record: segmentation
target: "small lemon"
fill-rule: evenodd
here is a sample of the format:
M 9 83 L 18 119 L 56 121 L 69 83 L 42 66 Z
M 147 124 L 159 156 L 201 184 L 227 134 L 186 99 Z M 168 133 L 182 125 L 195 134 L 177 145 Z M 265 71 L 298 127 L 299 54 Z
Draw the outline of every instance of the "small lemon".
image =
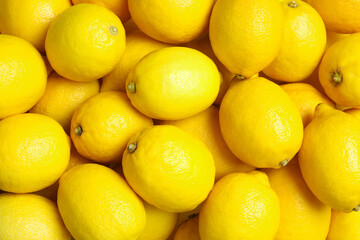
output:
M 64 240 L 70 240 L 71 236 L 65 227 L 55 203 L 43 197 L 33 194 L 16 194 L 4 193 L 0 195 L 0 239 L 9 240 L 37 240 L 41 239 Z
M 112 170 L 106 167 L 96 164 L 89 164 L 77 165 L 68 171 L 60 178 L 58 196 L 57 200 L 60 213 L 68 230 L 76 240 L 113 240 L 126 239 L 133 240 L 138 239 L 145 226 L 146 218 L 144 207 L 142 201 L 133 191 L 122 177 Z
M 45 44 L 46 54 L 49 61 L 54 70 L 60 75 L 71 80 L 78 81 L 91 81 L 96 80 L 104 76 L 114 69 L 116 65 L 120 60 L 125 48 L 125 32 L 122 24 L 119 18 L 112 12 L 104 7 L 94 4 L 89 4 L 85 3 L 72 6 L 62 13 L 51 23 L 46 36 Z
M 254 171 L 249 173 L 231 173 L 219 180 L 215 185 L 211 193 L 202 206 L 199 217 L 199 227 L 200 239 L 213 240 L 222 240 L 255 239 L 270 240 L 274 239 L 277 229 L 278 231 L 280 216 L 280 208 L 279 199 L 275 192 L 271 188 L 266 174 L 258 171 Z
M 332 210 L 331 218 L 331 222 L 330 229 L 328 235 L 326 239 L 329 240 L 360 240 L 360 213 L 358 212 L 345 213 L 340 211 Z
M 135 67 L 129 74 L 126 83 L 127 87 L 126 91 L 131 102 L 139 111 L 152 118 L 166 120 L 176 120 L 186 118 L 194 115 L 208 108 L 215 100 L 219 91 L 220 81 L 220 74 L 214 62 L 204 54 L 194 49 L 183 47 L 167 47 L 152 52 L 141 59 Z
M 122 163 L 125 177 L 129 184 L 144 200 L 158 208 L 170 212 L 183 212 L 191 210 L 204 201 L 212 188 L 214 184 L 215 176 L 215 170 L 214 161 L 210 151 L 207 148 L 200 140 L 179 128 L 169 125 L 159 125 L 144 130 L 134 135 L 130 140 L 124 154 Z
M 193 216 L 181 224 L 177 230 L 174 236 L 174 240 L 200 240 L 199 229 L 199 215 L 194 215 L 196 216 Z
M 10 192 L 23 193 L 36 191 L 49 186 L 57 180 L 65 170 L 68 164 L 70 155 L 70 140 L 59 123 L 49 117 L 39 114 L 27 113 L 12 116 L 0 121 L 0 158 L 0 189 Z

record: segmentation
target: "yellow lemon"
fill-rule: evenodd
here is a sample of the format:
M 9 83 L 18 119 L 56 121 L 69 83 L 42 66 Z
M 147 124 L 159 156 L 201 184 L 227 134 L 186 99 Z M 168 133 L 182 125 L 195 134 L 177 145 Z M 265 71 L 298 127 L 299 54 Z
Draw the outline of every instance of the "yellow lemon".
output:
M 333 210 L 331 216 L 331 223 L 329 232 L 327 238 L 327 240 L 360 240 L 360 213 L 358 212 L 345 213 L 340 211 Z
M 42 114 L 50 117 L 54 119 L 60 123 L 66 132 L 69 132 L 71 119 L 73 114 L 80 104 L 92 96 L 99 92 L 100 86 L 98 80 L 93 81 L 89 82 L 78 82 L 72 81 L 60 76 L 54 71 L 49 77 L 47 83 L 46 89 L 44 94 L 40 99 L 30 111 L 30 112 Z
M 141 235 L 137 240 L 152 240 L 167 239 L 170 235 L 174 229 L 176 225 L 178 217 L 178 213 L 172 213 L 163 211 L 145 202 L 144 201 L 144 206 L 146 214 L 146 224 L 144 229 Z
M 360 40 L 360 33 L 356 33 L 343 38 L 334 43 L 326 52 L 320 64 L 319 71 L 319 80 L 327 95 L 336 103 L 345 107 L 360 107 L 360 85 L 357 80 L 360 74 L 358 58 L 360 55 L 360 47 L 357 45 Z
M 217 0 L 213 9 L 210 20 L 209 31 L 210 40 L 215 54 L 230 72 L 241 75 L 246 78 L 248 78 L 262 70 L 274 60 L 279 51 L 283 33 L 284 23 L 284 13 L 278 0 Z
M 360 109 L 352 108 L 351 109 L 347 109 L 343 111 L 345 112 L 352 115 L 357 118 L 360 119 Z
M 39 52 L 30 44 L 24 40 L 17 37 L 3 34 L 0 34 L 0 115 L 0 119 L 16 114 L 23 113 L 29 110 L 41 97 L 45 90 L 47 75 L 45 64 Z
M 277 80 L 288 82 L 298 82 L 308 77 L 315 69 L 319 63 L 324 52 L 326 43 L 326 30 L 322 19 L 315 9 L 305 2 L 298 0 L 283 0 L 281 3 L 285 14 L 284 27 L 284 35 L 278 55 L 272 63 L 263 70 L 266 75 Z
M 290 97 L 298 107 L 300 111 L 304 127 L 306 127 L 311 121 L 313 117 L 315 110 L 316 106 L 320 103 L 325 103 L 334 108 L 335 104 L 325 95 L 318 91 L 316 88 L 309 84 L 305 83 L 291 83 L 285 84 L 280 86 Z
M 26 0 L 3 0 L 0 4 L 0 18 L 1 32 L 4 34 L 14 35 L 24 39 L 36 47 L 39 51 L 44 52 L 45 50 L 45 37 L 50 24 L 57 16 L 72 5 L 70 0 L 34 0 L 30 1 Z
M 113 91 L 98 93 L 83 103 L 79 107 L 72 116 L 70 134 L 73 142 L 78 152 L 85 157 L 98 162 L 112 162 L 120 160 L 127 143 L 132 135 L 143 129 L 153 125 L 152 119 L 146 117 L 133 108 L 125 93 Z
M 70 240 L 71 236 L 65 227 L 55 203 L 43 197 L 33 194 L 15 194 L 5 193 L 0 195 L 0 239 L 9 240 L 37 240 L 42 239 L 65 240 Z
M 199 229 L 199 215 L 197 215 L 195 216 L 190 218 L 186 221 L 181 224 L 177 230 L 174 236 L 174 240 L 200 240 Z
M 136 30 L 126 35 L 126 47 L 123 55 L 120 61 L 113 71 L 108 74 L 104 77 L 102 82 L 101 91 L 126 91 L 126 80 L 129 73 L 142 58 L 151 52 L 157 50 L 161 48 L 170 46 L 170 45 L 160 42 L 149 37 L 139 30 Z
M 126 91 L 131 102 L 139 111 L 152 118 L 166 120 L 176 120 L 186 118 L 194 115 L 208 108 L 215 100 L 219 91 L 220 81 L 220 74 L 214 62 L 204 54 L 194 49 L 183 47 L 167 47 L 152 52 L 140 60 L 133 70 L 129 74 L 126 83 L 127 87 Z
M 214 161 L 210 151 L 207 148 L 200 140 L 186 132 L 174 126 L 166 125 L 159 125 L 144 130 L 134 135 L 130 140 L 124 154 L 122 163 L 124 174 L 129 184 L 144 200 L 158 208 L 170 212 L 183 212 L 191 210 L 204 201 L 214 185 L 215 173 Z
M 359 13 L 360 9 L 359 0 L 304 0 L 308 3 L 314 7 L 318 11 L 325 23 L 326 27 L 328 30 L 340 33 L 355 33 L 360 31 L 360 18 Z
M 235 82 L 229 89 L 224 97 L 220 107 L 219 118 L 221 131 L 225 141 L 230 149 L 239 159 L 252 166 L 259 168 L 278 168 L 287 164 L 299 150 L 302 142 L 303 134 L 303 125 L 299 109 L 287 94 L 276 84 L 264 78 L 258 77 Z
M 275 192 L 270 187 L 268 179 L 265 173 L 255 171 L 248 173 L 233 173 L 224 177 L 217 182 L 209 196 L 203 204 L 199 217 L 199 227 L 200 239 L 213 240 L 223 240 L 252 239 L 273 240 L 277 230 L 278 230 L 280 217 L 280 208 L 279 199 Z
M 38 114 L 27 113 L 12 116 L 0 121 L 0 158 L 0 189 L 5 191 L 21 193 L 37 191 L 53 184 L 61 175 L 65 170 L 69 162 L 70 150 L 70 140 L 60 125 L 54 120 L 46 116 Z
M 87 4 L 86 3 L 72 6 L 59 15 L 50 25 L 46 37 L 45 46 L 46 54 L 51 65 L 58 74 L 71 80 L 78 81 L 91 81 L 96 80 L 104 76 L 114 69 L 116 65 L 120 60 L 125 48 L 125 32 L 122 24 L 119 18 L 109 10 L 104 7 L 94 4 Z
M 103 6 L 107 8 L 113 12 L 119 17 L 122 22 L 126 22 L 130 17 L 130 13 L 129 13 L 127 0 L 72 0 L 73 4 L 87 3 L 91 3 L 96 4 Z
M 280 218 L 280 225 L 275 238 L 277 240 L 313 240 L 326 239 L 330 224 L 331 214 L 331 209 L 316 198 L 309 189 L 303 179 L 298 163 L 297 159 L 293 159 L 286 167 L 279 169 L 272 169 L 266 172 L 269 178 L 269 181 L 272 188 L 277 194 L 279 198 L 281 211 Z
M 299 162 L 304 180 L 317 198 L 332 208 L 340 211 L 349 212 L 353 210 L 358 210 L 360 203 L 360 169 L 358 163 L 360 157 L 358 153 L 360 152 L 360 121 L 354 117 L 339 110 L 334 109 L 325 104 L 321 104 L 316 107 L 314 118 L 310 124 L 305 128 L 303 144 L 299 152 Z
M 195 0 L 183 1 L 161 0 L 145 1 L 147 0 L 129 0 L 128 2 L 129 8 L 132 18 L 136 24 L 144 33 L 157 40 L 169 43 L 178 44 L 188 42 L 201 35 L 202 32 L 206 30 L 209 20 L 212 8 L 216 0 Z
M 146 218 L 144 207 L 142 201 L 133 191 L 122 177 L 112 170 L 104 166 L 96 164 L 82 164 L 71 169 L 61 176 L 59 183 L 58 199 L 57 200 L 60 213 L 68 230 L 76 240 L 111 240 L 126 239 L 133 240 L 138 239 L 145 226 Z
M 204 142 L 213 155 L 215 166 L 216 171 L 216 175 L 215 179 L 217 180 L 226 175 L 233 172 L 246 172 L 254 169 L 255 168 L 243 163 L 233 154 L 227 146 L 221 134 L 219 122 L 219 110 L 214 106 L 210 106 L 209 108 L 198 114 L 192 117 L 186 119 L 174 121 L 164 121 L 160 123 L 165 124 L 173 125 L 182 129 L 197 137 Z

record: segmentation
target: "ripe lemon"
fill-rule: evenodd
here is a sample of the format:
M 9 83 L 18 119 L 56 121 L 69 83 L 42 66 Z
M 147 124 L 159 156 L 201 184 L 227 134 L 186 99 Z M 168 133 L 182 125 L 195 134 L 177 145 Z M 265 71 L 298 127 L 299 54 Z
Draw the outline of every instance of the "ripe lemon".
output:
M 227 146 L 221 134 L 219 122 L 219 110 L 214 106 L 210 106 L 209 108 L 198 114 L 192 117 L 186 119 L 174 121 L 164 121 L 160 123 L 163 124 L 173 125 L 182 129 L 188 132 L 203 141 L 213 155 L 215 165 L 216 173 L 215 179 L 217 180 L 226 175 L 233 172 L 246 172 L 254 169 L 255 168 L 244 163 L 233 154 Z
M 229 89 L 225 95 L 221 104 L 219 114 L 220 125 L 221 131 L 225 141 L 230 149 L 239 159 L 252 166 L 259 168 L 278 168 L 287 164 L 299 150 L 302 142 L 303 134 L 303 125 L 299 109 L 287 94 L 276 84 L 264 78 L 258 77 L 235 82 Z
M 212 12 L 209 27 L 209 33 L 211 44 L 215 54 L 230 72 L 241 75 L 246 78 L 248 78 L 261 71 L 274 60 L 279 51 L 283 33 L 284 23 L 284 13 L 278 0 L 217 0 Z
M 61 176 L 59 183 L 58 198 L 57 200 L 60 213 L 68 230 L 76 240 L 100 240 L 137 239 L 145 227 L 146 217 L 144 207 L 142 201 L 133 191 L 122 177 L 112 170 L 104 166 L 96 164 L 83 164 L 74 167 Z
M 126 22 L 129 18 L 130 20 L 130 13 L 129 13 L 127 0 L 72 0 L 73 4 L 87 3 L 91 3 L 96 4 L 103 6 L 107 8 L 113 12 L 119 17 L 122 22 Z
M 129 74 L 126 83 L 127 87 L 126 91 L 131 102 L 139 111 L 152 118 L 166 120 L 176 120 L 186 118 L 194 115 L 208 108 L 215 100 L 219 91 L 220 81 L 220 74 L 214 62 L 204 54 L 194 49 L 183 47 L 167 47 L 152 52 L 140 60 L 133 70 Z
M 284 35 L 278 55 L 272 63 L 263 70 L 266 75 L 277 80 L 288 82 L 298 82 L 308 77 L 315 69 L 319 63 L 324 52 L 326 43 L 326 31 L 324 23 L 322 19 L 315 9 L 305 2 L 298 0 L 283 0 L 281 3 L 285 14 L 284 27 Z
M 124 154 L 122 163 L 125 177 L 129 184 L 144 200 L 158 208 L 170 212 L 183 212 L 191 210 L 204 201 L 214 185 L 215 173 L 214 161 L 210 151 L 207 148 L 200 140 L 186 132 L 174 126 L 166 125 L 159 125 L 144 130 L 134 135 L 130 140 Z
M 17 36 L 27 41 L 37 48 L 41 52 L 45 52 L 45 37 L 50 24 L 57 16 L 72 5 L 70 0 L 34 0 L 30 1 L 26 0 L 3 0 L 0 4 L 0 19 L 1 33 Z
M 202 32 L 206 30 L 209 20 L 212 8 L 216 0 L 195 0 L 183 1 L 161 0 L 145 1 L 147 0 L 129 0 L 128 2 L 129 10 L 134 21 L 139 28 L 145 33 L 151 37 L 160 41 L 177 44 L 188 42 L 201 35 Z
M 317 198 L 332 208 L 340 211 L 349 212 L 353 210 L 357 210 L 360 203 L 360 169 L 358 165 L 360 146 L 360 121 L 354 117 L 339 110 L 334 109 L 325 104 L 321 104 L 316 107 L 314 118 L 305 129 L 303 143 L 299 153 L 299 162 L 302 173 L 306 183 Z
M 78 81 L 92 81 L 101 78 L 114 69 L 116 65 L 120 60 L 125 48 L 125 32 L 122 24 L 119 18 L 109 10 L 104 7 L 98 5 L 85 3 L 72 6 L 66 10 L 61 14 L 51 23 L 46 36 L 45 46 L 46 54 L 51 65 L 56 72 L 60 75 L 71 80 Z
M 69 133 L 71 119 L 73 114 L 80 104 L 92 96 L 98 93 L 100 88 L 100 84 L 97 80 L 89 82 L 78 82 L 72 81 L 63 77 L 59 75 L 54 71 L 49 77 L 47 83 L 46 89 L 44 94 L 40 99 L 30 111 L 30 112 L 42 114 L 50 117 L 56 120 L 61 124 L 65 131 Z
M 8 240 L 37 240 L 42 239 L 65 240 L 70 240 L 71 236 L 65 227 L 55 203 L 43 197 L 33 194 L 16 194 L 4 193 L 0 195 L 0 239 Z
M 104 77 L 102 82 L 101 91 L 126 91 L 126 80 L 129 73 L 142 58 L 151 52 L 157 50 L 161 48 L 170 46 L 170 45 L 160 42 L 149 37 L 139 30 L 136 30 L 126 35 L 126 46 L 125 51 L 120 61 L 113 71 L 108 74 Z
M 178 213 L 172 213 L 163 211 L 145 202 L 144 201 L 144 206 L 146 214 L 146 223 L 145 228 L 140 236 L 137 240 L 152 240 L 167 239 L 170 235 L 174 229 L 176 225 L 178 217 Z
M 0 121 L 0 155 L 0 189 L 10 192 L 23 193 L 36 191 L 49 186 L 57 180 L 65 170 L 69 162 L 70 150 L 70 140 L 60 125 L 54 120 L 46 116 L 38 114 L 27 113 L 12 116 Z
M 318 91 L 316 88 L 309 84 L 305 83 L 290 83 L 288 84 L 284 84 L 280 86 L 290 97 L 300 110 L 301 115 L 304 127 L 306 127 L 311 121 L 313 117 L 315 110 L 316 106 L 320 103 L 325 103 L 334 108 L 335 104 L 325 95 Z
M 269 181 L 272 188 L 277 194 L 279 198 L 281 211 L 280 218 L 280 225 L 275 238 L 273 239 L 282 240 L 311 240 L 326 239 L 330 224 L 331 214 L 331 209 L 316 198 L 308 188 L 301 174 L 297 159 L 293 159 L 286 167 L 279 169 L 272 169 L 266 172 L 269 178 Z
M 326 52 L 320 64 L 319 71 L 319 80 L 327 95 L 335 102 L 340 105 L 347 107 L 360 107 L 360 85 L 357 80 L 360 75 L 358 56 L 360 56 L 360 48 L 357 43 L 360 41 L 360 33 L 356 33 L 343 38 L 334 43 Z
M 326 239 L 329 240 L 360 240 L 360 213 L 358 212 L 345 213 L 340 211 L 332 210 L 330 230 Z
M 199 217 L 199 227 L 200 239 L 213 240 L 221 240 L 252 239 L 273 240 L 277 230 L 278 230 L 280 217 L 280 208 L 279 199 L 275 192 L 270 187 L 268 179 L 265 173 L 255 171 L 248 173 L 233 173 L 224 177 L 217 182 L 209 196 L 203 204 Z
M 177 229 L 173 239 L 176 240 L 185 240 L 183 239 L 190 240 L 200 240 L 199 229 L 199 215 L 197 215 L 195 216 L 190 218 L 181 224 L 178 229 Z
M 70 134 L 73 142 L 78 152 L 83 156 L 92 160 L 103 163 L 110 162 L 119 161 L 131 136 L 143 129 L 153 125 L 152 119 L 146 117 L 133 108 L 125 93 L 113 91 L 98 93 L 83 103 L 79 107 L 72 116 Z
M 359 0 L 304 0 L 308 3 L 314 7 L 318 11 L 325 23 L 326 27 L 328 30 L 340 33 L 355 33 L 360 31 L 360 18 L 359 14 L 360 9 Z
M 17 37 L 3 34 L 0 34 L 0 87 L 0 119 L 16 114 L 23 113 L 29 110 L 41 97 L 45 90 L 47 75 L 45 64 L 39 52 L 30 44 L 24 40 Z

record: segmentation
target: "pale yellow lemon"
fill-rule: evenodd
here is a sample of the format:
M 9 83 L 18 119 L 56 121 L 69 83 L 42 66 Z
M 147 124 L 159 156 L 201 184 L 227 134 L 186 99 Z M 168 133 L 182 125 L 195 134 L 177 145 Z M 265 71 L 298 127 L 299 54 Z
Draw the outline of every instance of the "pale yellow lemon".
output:
M 181 129 L 170 125 L 158 125 L 139 132 L 130 139 L 124 154 L 122 162 L 124 175 L 129 184 L 144 200 L 158 208 L 170 212 L 183 212 L 191 210 L 204 201 L 214 185 L 215 175 L 215 169 L 213 157 L 205 144 L 195 137 Z
M 13 36 L 2 34 L 0 34 L 0 98 L 0 119 L 16 114 L 23 113 L 29 110 L 41 97 L 45 90 L 47 75 L 45 64 L 40 54 L 31 44 L 20 38 Z
M 83 81 L 83 82 L 96 80 L 104 76 L 114 69 L 116 65 L 120 61 L 125 48 L 125 33 L 124 28 L 119 18 L 111 11 L 99 5 L 86 3 L 72 6 L 59 15 L 50 25 L 46 37 L 45 44 L 46 54 L 49 61 L 54 70 L 60 75 L 74 81 Z
M 360 213 L 358 212 L 345 213 L 340 211 L 332 210 L 331 219 L 331 223 L 329 232 L 327 238 L 327 240 L 359 240 L 360 238 Z
M 109 91 L 96 94 L 84 102 L 77 108 L 72 117 L 70 135 L 73 142 L 77 150 L 82 156 L 95 161 L 104 163 L 109 162 L 115 162 L 120 160 L 127 143 L 132 135 L 143 129 L 153 125 L 152 119 L 148 118 L 137 111 L 131 104 L 125 93 L 114 91 Z
M 190 240 L 200 240 L 199 229 L 199 216 L 197 215 L 195 216 L 190 218 L 181 224 L 177 230 L 175 234 L 173 239 L 176 240 L 185 240 L 183 239 Z

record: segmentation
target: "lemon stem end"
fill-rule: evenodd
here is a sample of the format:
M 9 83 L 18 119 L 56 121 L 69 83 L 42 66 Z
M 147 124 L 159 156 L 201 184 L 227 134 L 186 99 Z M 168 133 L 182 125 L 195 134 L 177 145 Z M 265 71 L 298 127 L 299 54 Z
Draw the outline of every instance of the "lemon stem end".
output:
M 127 87 L 128 91 L 131 93 L 135 93 L 136 91 L 136 87 L 135 82 L 129 82 L 128 86 Z
M 360 205 L 359 205 L 354 208 L 353 209 L 354 212 L 359 212 L 360 210 Z
M 279 163 L 280 166 L 284 167 L 285 166 L 289 163 L 289 159 L 286 159 L 284 160 Z
M 74 130 L 75 134 L 79 136 L 81 136 L 83 132 L 83 130 L 81 126 L 82 125 L 78 125 Z
M 295 1 L 290 1 L 288 4 L 289 7 L 293 8 L 297 8 L 298 7 L 298 3 Z
M 341 71 L 338 69 L 336 70 L 335 71 L 331 73 L 331 78 L 334 86 L 336 87 L 338 85 L 342 83 L 343 79 L 343 77 Z
M 137 144 L 135 143 L 130 143 L 127 149 L 127 150 L 130 154 L 134 152 L 135 152 L 135 151 L 137 148 Z

